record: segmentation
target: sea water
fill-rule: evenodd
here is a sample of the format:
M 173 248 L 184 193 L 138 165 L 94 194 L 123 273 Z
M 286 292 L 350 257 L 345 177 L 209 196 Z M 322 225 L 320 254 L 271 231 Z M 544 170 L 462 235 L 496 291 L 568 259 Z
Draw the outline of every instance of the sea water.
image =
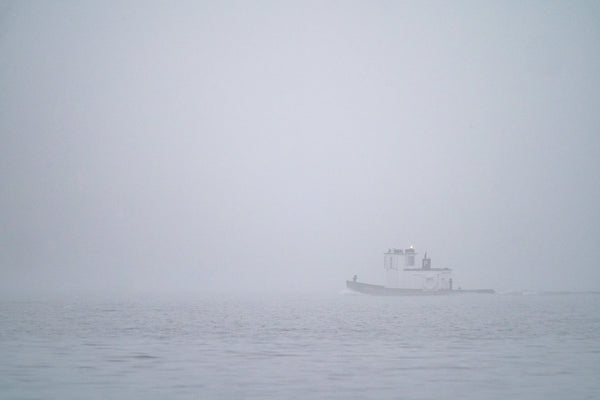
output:
M 337 292 L 323 295 L 242 295 L 150 297 L 138 296 L 108 299 L 62 298 L 50 300 L 7 300 L 0 302 L 0 398 L 8 399 L 450 399 L 600 399 L 600 294 L 472 294 L 426 297 L 374 297 Z

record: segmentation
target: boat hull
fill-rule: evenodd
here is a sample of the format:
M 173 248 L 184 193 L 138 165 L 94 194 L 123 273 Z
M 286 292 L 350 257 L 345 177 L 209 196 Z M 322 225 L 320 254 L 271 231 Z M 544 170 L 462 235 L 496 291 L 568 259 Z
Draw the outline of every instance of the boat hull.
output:
M 458 290 L 435 290 L 417 289 L 395 288 L 390 288 L 380 285 L 370 284 L 352 281 L 346 281 L 346 285 L 348 289 L 361 293 L 366 294 L 380 296 L 424 296 L 447 295 L 452 295 L 466 293 L 477 293 L 492 294 L 496 292 L 492 289 Z

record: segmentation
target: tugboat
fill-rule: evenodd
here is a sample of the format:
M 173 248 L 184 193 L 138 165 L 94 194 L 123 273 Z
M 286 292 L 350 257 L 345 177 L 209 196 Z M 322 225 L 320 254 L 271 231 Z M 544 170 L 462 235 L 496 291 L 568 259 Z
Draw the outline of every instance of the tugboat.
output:
M 496 292 L 492 289 L 476 289 L 466 290 L 462 289 L 454 290 L 453 285 L 452 272 L 451 268 L 431 268 L 431 259 L 425 253 L 421 263 L 421 268 L 417 267 L 415 261 L 418 254 L 412 246 L 404 250 L 393 248 L 384 253 L 385 285 L 378 285 L 358 282 L 357 275 L 354 276 L 352 281 L 346 281 L 347 289 L 366 294 L 384 296 L 427 295 L 445 295 L 467 293 L 485 293 L 492 294 Z

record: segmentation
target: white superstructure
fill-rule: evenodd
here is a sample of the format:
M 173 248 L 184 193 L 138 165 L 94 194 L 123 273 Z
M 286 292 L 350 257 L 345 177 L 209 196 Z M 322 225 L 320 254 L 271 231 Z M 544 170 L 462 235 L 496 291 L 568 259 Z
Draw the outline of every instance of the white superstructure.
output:
M 412 246 L 407 249 L 389 249 L 384 255 L 384 266 L 386 277 L 384 286 L 388 288 L 416 289 L 431 290 L 452 290 L 452 270 L 448 268 L 431 268 L 431 259 L 427 257 L 427 252 L 421 261 L 420 265 L 417 265 L 417 253 Z

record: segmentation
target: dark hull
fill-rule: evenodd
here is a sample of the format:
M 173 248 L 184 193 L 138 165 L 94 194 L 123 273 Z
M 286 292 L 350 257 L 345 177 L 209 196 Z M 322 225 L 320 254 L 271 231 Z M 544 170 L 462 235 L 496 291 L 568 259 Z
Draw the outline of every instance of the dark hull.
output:
M 448 295 L 467 293 L 483 293 L 492 294 L 496 292 L 492 289 L 460 290 L 435 290 L 413 289 L 392 288 L 388 288 L 381 285 L 377 285 L 357 282 L 353 281 L 346 281 L 347 288 L 360 293 L 379 296 L 417 296 Z

